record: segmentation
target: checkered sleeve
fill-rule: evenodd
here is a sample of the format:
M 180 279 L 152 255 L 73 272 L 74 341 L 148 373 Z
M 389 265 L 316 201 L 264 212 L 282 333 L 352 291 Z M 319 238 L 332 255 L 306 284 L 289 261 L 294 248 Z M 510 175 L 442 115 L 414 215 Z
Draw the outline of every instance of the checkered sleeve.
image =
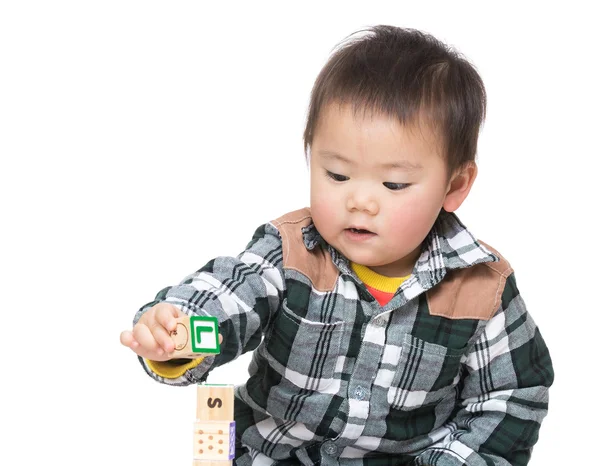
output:
M 464 368 L 459 408 L 449 425 L 450 432 L 443 441 L 422 453 L 415 461 L 416 465 L 456 466 L 461 465 L 475 466 L 486 465 L 520 466 L 528 464 L 533 446 L 537 442 L 540 425 L 547 412 L 548 404 L 548 390 L 553 381 L 554 374 L 548 350 L 538 329 L 528 312 L 516 286 L 515 278 L 513 273 L 508 278 L 503 294 L 500 308 L 486 324 L 479 338 L 469 350 Z
M 187 367 L 179 376 L 172 378 L 163 377 L 155 372 L 143 358 L 139 358 L 146 372 L 157 381 L 171 385 L 186 385 L 204 381 L 209 371 L 213 368 L 231 361 L 243 353 L 255 349 L 259 344 L 272 315 L 279 307 L 284 287 L 281 238 L 277 229 L 272 224 L 265 224 L 257 229 L 252 239 L 243 252 L 236 257 L 218 257 L 210 261 L 198 271 L 186 277 L 179 285 L 165 288 L 158 293 L 155 300 L 142 307 L 135 315 L 134 326 L 145 311 L 161 301 L 172 304 L 188 315 L 201 315 L 218 317 L 219 331 L 223 338 L 220 355 L 207 356 L 198 364 Z

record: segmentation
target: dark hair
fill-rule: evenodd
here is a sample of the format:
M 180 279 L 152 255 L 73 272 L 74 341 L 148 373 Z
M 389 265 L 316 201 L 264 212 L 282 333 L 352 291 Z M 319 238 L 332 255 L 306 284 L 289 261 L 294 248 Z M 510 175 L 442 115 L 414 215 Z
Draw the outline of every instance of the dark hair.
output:
M 312 144 L 321 111 L 328 103 L 352 104 L 354 114 L 361 110 L 396 118 L 402 125 L 418 123 L 423 116 L 431 129 L 440 135 L 450 174 L 466 162 L 475 160 L 479 130 L 485 117 L 486 107 L 486 92 L 482 81 L 476 70 L 463 56 L 434 37 L 421 31 L 384 25 L 379 25 L 352 33 L 366 32 L 370 34 L 349 41 L 333 53 L 319 74 L 312 89 L 304 136 L 304 149 L 307 159 L 309 148 Z

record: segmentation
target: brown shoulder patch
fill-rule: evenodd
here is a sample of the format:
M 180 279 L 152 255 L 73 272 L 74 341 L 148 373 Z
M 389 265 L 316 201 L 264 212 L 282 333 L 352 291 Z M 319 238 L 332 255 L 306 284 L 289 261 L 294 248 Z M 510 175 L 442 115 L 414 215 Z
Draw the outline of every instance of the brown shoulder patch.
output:
M 491 262 L 479 264 L 468 268 L 449 271 L 445 278 L 426 294 L 430 314 L 451 319 L 468 319 L 489 320 L 497 310 L 500 305 L 501 298 L 507 278 L 513 271 L 509 263 L 495 250 L 485 243 L 480 242 L 493 253 L 500 258 L 500 262 Z
M 287 214 L 271 222 L 278 230 L 282 238 L 283 256 L 283 268 L 295 270 L 306 276 L 317 290 L 326 292 L 333 290 L 339 274 L 338 268 L 334 265 L 330 255 L 319 246 L 310 251 L 304 246 L 302 229 L 312 223 L 310 209 L 304 208 Z

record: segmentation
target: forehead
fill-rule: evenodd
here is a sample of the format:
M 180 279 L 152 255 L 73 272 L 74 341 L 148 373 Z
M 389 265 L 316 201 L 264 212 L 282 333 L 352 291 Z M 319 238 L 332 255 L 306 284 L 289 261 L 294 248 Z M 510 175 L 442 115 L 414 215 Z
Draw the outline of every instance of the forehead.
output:
M 312 147 L 312 153 L 327 152 L 336 152 L 348 157 L 364 157 L 380 159 L 383 163 L 392 163 L 396 160 L 404 160 L 416 163 L 427 158 L 441 155 L 439 137 L 425 121 L 421 118 L 407 125 L 403 125 L 395 118 L 368 110 L 354 110 L 351 104 L 341 104 L 334 102 L 323 107 L 315 130 Z

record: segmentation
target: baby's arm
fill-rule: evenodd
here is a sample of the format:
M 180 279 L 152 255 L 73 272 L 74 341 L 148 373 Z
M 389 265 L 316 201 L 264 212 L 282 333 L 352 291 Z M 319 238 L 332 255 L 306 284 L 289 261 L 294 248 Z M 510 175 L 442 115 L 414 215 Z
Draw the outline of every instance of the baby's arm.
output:
M 154 301 L 142 307 L 135 316 L 133 331 L 121 334 L 121 342 L 140 355 L 140 361 L 150 376 L 157 381 L 173 385 L 185 385 L 204 381 L 209 370 L 234 359 L 241 354 L 257 347 L 272 315 L 279 307 L 284 286 L 281 239 L 276 228 L 267 223 L 258 229 L 244 252 L 237 257 L 218 257 L 212 260 L 201 269 L 185 278 L 179 285 L 162 289 Z M 175 319 L 181 315 L 200 315 L 217 317 L 219 324 L 219 331 L 223 343 L 220 354 L 193 361 L 169 360 L 169 354 L 173 344 L 166 338 L 175 326 Z
M 458 410 L 449 424 L 451 431 L 441 443 L 421 453 L 414 465 L 434 464 L 440 466 L 477 465 L 522 466 L 528 464 L 533 446 L 537 442 L 540 425 L 547 412 L 548 402 L 548 390 L 553 381 L 554 374 L 548 350 L 519 293 L 513 273 L 508 278 L 502 297 L 500 309 L 487 323 L 478 340 L 469 351 L 463 378 Z

